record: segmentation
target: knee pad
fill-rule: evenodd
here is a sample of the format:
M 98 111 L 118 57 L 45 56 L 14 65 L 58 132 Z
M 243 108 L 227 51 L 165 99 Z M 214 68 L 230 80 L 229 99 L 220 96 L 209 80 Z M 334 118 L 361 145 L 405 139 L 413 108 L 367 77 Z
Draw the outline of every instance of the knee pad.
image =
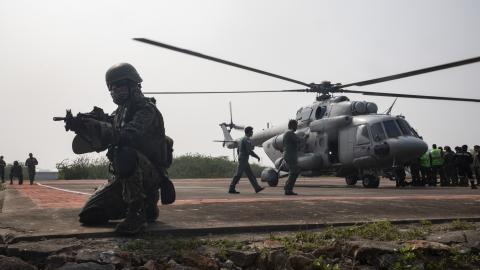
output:
M 115 167 L 114 165 L 115 172 L 120 178 L 124 178 L 129 177 L 135 172 L 138 162 L 138 157 L 137 153 L 133 148 L 129 147 L 121 147 L 116 151 L 115 160 Z

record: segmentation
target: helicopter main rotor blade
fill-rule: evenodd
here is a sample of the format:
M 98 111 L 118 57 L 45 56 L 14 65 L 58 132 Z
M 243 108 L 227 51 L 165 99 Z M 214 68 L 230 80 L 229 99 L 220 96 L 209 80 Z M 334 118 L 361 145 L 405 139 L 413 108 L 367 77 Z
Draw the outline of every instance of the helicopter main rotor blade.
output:
M 429 99 L 438 100 L 460 101 L 473 102 L 480 102 L 480 99 L 459 98 L 453 97 L 434 96 L 422 95 L 416 95 L 404 94 L 392 93 L 376 92 L 364 91 L 350 90 L 344 89 L 340 89 L 336 92 L 350 93 L 367 95 L 374 96 L 396 97 L 405 98 Z
M 289 78 L 261 70 L 253 68 L 239 64 L 203 54 L 189 50 L 162 43 L 148 39 L 144 38 L 132 38 L 134 40 L 156 46 L 171 50 L 190 55 L 198 57 L 212 61 L 228 65 L 258 73 L 269 76 L 284 80 L 309 87 L 310 87 L 310 84 Z
M 373 84 L 394 80 L 409 77 L 418 75 L 426 73 L 432 72 L 464 65 L 475 63 L 480 61 L 480 57 L 477 57 L 458 61 L 440 65 L 430 67 L 416 70 L 402 73 L 389 76 L 382 77 L 374 79 L 351 83 L 338 86 L 340 87 L 359 86 L 363 86 Z
M 289 92 L 309 92 L 310 89 L 292 89 L 290 90 L 273 90 L 243 91 L 177 91 L 157 92 L 142 92 L 145 94 L 236 94 L 257 93 L 268 93 Z

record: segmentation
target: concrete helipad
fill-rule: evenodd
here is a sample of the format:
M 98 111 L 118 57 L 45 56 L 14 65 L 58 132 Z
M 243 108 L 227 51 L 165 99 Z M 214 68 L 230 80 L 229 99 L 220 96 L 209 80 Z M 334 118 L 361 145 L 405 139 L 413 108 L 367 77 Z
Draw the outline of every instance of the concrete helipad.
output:
M 260 193 L 256 195 L 246 179 L 242 179 L 238 189 L 242 194 L 234 195 L 226 193 L 230 179 L 186 179 L 174 180 L 177 192 L 177 201 L 172 205 L 160 207 L 161 213 L 157 222 L 150 225 L 148 230 L 157 233 L 201 233 L 285 230 L 316 227 L 328 224 L 348 224 L 386 219 L 401 221 L 430 219 L 437 220 L 464 218 L 473 219 L 480 219 L 480 191 L 464 187 L 416 187 L 396 188 L 391 181 L 383 179 L 379 189 L 365 189 L 359 185 L 352 187 L 346 186 L 343 179 L 331 177 L 299 179 L 295 189 L 299 196 L 283 196 L 283 181 L 276 187 L 268 187 Z M 79 225 L 77 217 L 79 210 L 87 199 L 104 180 L 75 180 L 38 181 L 36 185 L 8 185 L 4 192 L 3 210 L 0 214 L 0 233 L 6 241 L 13 239 L 19 240 L 32 237 L 99 236 L 112 234 L 115 221 L 103 227 L 86 227 Z

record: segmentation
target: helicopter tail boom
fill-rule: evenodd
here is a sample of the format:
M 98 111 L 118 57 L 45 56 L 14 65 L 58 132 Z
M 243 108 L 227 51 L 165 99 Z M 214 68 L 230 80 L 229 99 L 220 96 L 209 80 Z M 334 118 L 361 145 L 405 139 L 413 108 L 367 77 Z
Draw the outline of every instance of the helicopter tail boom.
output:
M 233 149 L 238 147 L 238 142 L 232 138 L 232 137 L 229 130 L 227 128 L 227 124 L 225 123 L 221 123 L 220 126 L 222 130 L 224 138 L 223 143 L 224 148 L 225 146 L 230 149 Z

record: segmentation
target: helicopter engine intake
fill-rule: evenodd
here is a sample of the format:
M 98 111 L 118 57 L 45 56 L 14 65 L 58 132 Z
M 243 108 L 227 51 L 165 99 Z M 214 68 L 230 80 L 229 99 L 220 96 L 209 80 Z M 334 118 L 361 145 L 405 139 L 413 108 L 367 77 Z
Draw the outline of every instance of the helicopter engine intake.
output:
M 359 101 L 355 101 L 351 103 L 351 107 L 352 115 L 360 115 L 364 114 L 377 113 L 378 109 L 378 108 L 376 104 L 372 102 Z
M 330 139 L 335 140 L 338 136 L 338 132 L 341 128 L 351 124 L 353 118 L 351 117 L 353 116 L 339 116 L 328 118 L 327 118 L 316 120 L 310 123 L 310 131 L 313 132 L 322 133 L 326 133 Z

